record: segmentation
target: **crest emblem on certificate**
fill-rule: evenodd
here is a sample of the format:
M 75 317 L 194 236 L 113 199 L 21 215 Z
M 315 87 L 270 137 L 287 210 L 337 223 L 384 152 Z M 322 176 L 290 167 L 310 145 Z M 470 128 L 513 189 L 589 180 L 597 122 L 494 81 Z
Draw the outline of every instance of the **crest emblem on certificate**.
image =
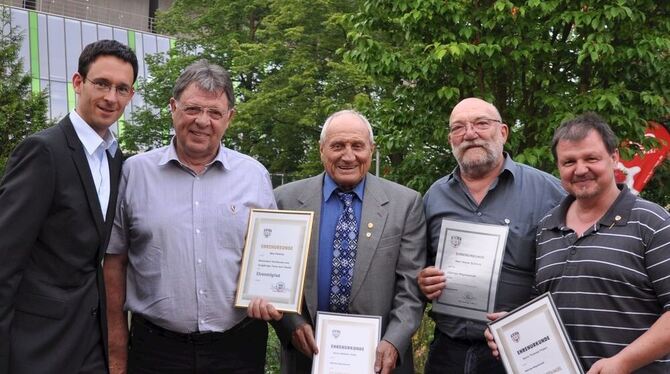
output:
M 452 247 L 456 248 L 457 247 L 461 244 L 462 239 L 460 236 L 452 235 L 450 238 L 450 242 L 452 246 Z
M 511 335 L 511 339 L 516 343 L 518 343 L 520 339 L 520 333 L 515 331 Z
M 334 338 L 338 338 L 340 336 L 341 332 L 341 331 L 337 329 L 333 329 L 335 330 L 332 330 L 332 334 Z
M 263 235 L 267 238 L 271 236 L 272 233 L 272 229 L 269 228 L 265 228 L 263 231 Z

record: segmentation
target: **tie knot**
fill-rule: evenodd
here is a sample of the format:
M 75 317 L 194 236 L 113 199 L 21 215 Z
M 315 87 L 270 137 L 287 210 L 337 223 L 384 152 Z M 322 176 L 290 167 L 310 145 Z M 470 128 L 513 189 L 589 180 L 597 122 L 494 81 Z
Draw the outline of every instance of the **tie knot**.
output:
M 344 203 L 345 207 L 350 207 L 352 204 L 354 195 L 353 192 L 338 192 L 338 196 L 343 203 Z

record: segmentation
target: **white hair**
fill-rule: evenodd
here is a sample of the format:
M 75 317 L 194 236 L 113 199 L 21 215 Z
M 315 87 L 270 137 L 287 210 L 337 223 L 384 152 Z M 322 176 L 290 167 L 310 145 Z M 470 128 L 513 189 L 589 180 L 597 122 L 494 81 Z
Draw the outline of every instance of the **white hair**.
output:
M 334 113 L 329 116 L 325 121 L 320 134 L 320 141 L 319 139 L 320 144 L 324 144 L 327 131 L 327 127 L 328 128 L 333 119 L 341 115 L 348 114 L 354 115 L 360 119 L 362 123 L 364 123 L 367 127 L 369 134 L 370 143 L 374 145 L 374 137 L 372 127 L 367 119 L 360 113 L 354 110 L 347 110 L 342 110 Z

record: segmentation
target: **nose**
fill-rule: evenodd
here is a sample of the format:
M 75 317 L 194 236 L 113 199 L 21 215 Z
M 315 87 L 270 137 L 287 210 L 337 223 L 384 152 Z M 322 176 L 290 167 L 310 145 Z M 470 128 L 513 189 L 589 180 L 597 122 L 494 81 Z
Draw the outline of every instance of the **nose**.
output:
M 465 133 L 463 134 L 463 138 L 466 139 L 474 139 L 478 137 L 480 135 L 479 134 L 471 124 L 466 124 L 465 129 Z
M 107 101 L 113 102 L 117 101 L 118 97 L 118 95 L 117 90 L 113 87 L 105 94 L 104 99 Z
M 575 174 L 578 175 L 583 175 L 589 172 L 588 168 L 584 162 L 578 161 L 575 165 Z
M 355 156 L 353 151 L 351 147 L 347 146 L 344 150 L 341 158 L 345 161 L 351 161 L 355 160 Z
M 208 113 L 204 110 L 202 110 L 195 118 L 195 123 L 199 126 L 207 126 L 209 123 L 209 117 Z

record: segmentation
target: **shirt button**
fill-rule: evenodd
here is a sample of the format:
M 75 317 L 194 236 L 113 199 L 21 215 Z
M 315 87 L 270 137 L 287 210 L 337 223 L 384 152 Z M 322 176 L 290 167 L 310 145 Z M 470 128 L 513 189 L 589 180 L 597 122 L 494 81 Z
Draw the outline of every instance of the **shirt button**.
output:
M 572 254 L 570 255 L 575 255 L 576 253 L 576 249 L 572 248 L 574 249 L 571 249 L 570 253 Z
M 195 201 L 195 205 L 198 206 L 199 205 L 199 201 Z
M 205 322 L 204 318 L 203 320 L 202 318 L 200 321 L 201 324 L 204 324 Z
M 198 290 L 199 294 L 202 294 L 200 295 L 204 294 L 204 290 L 199 290 L 199 292 Z
M 196 229 L 195 232 L 196 230 L 196 234 L 200 234 L 200 229 Z
M 197 259 L 197 263 L 200 264 L 202 263 L 202 259 Z
M 483 214 L 481 212 L 477 212 L 477 216 L 481 216 Z

